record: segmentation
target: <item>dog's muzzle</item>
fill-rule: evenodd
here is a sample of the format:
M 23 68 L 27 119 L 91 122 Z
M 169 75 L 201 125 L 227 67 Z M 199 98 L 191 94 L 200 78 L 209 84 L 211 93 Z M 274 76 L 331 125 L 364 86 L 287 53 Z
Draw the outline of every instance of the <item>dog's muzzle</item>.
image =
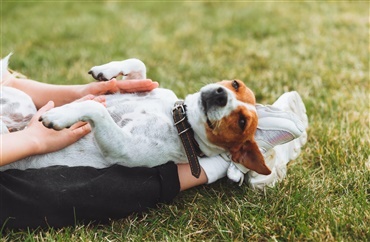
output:
M 222 107 L 226 106 L 228 100 L 227 91 L 222 87 L 219 87 L 215 88 L 211 89 L 213 90 L 208 90 L 201 93 L 201 99 L 203 107 L 206 113 L 213 107 Z

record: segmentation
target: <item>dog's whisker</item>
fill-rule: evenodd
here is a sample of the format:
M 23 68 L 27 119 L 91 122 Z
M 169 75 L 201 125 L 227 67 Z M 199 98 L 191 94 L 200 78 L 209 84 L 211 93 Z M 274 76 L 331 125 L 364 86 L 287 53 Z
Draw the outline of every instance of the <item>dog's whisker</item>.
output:
M 212 126 L 214 129 L 218 129 L 220 126 L 221 121 L 216 121 L 218 120 L 214 121 L 211 121 Z

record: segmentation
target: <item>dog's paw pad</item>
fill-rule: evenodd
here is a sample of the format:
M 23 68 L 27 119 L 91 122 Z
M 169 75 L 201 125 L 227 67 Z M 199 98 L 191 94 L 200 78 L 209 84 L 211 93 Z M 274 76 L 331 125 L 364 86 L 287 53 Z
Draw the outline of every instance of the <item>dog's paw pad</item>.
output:
M 40 116 L 39 120 L 45 127 L 56 130 L 61 130 L 65 128 L 69 128 L 72 125 L 78 121 L 78 119 L 73 117 L 72 113 L 66 109 L 62 107 L 58 108 L 55 108 L 47 112 Z
M 96 72 L 90 70 L 88 73 L 89 74 L 91 74 L 94 79 L 98 81 L 108 81 L 109 79 L 105 77 L 103 73 L 102 72 L 98 73 L 94 73 Z

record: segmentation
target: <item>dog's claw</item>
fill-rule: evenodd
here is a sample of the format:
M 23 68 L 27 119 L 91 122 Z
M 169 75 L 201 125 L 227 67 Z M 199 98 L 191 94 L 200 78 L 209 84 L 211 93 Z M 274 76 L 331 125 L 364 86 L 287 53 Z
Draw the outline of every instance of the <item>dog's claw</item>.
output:
M 107 77 L 106 79 L 105 76 L 102 74 L 104 73 L 100 73 L 98 74 L 96 79 L 99 81 L 108 81 Z
M 44 126 L 45 126 L 50 129 L 52 129 L 54 125 L 53 122 L 48 123 L 46 126 L 43 122 Z
M 106 80 L 108 79 L 104 78 L 103 73 L 100 73 L 96 76 L 95 76 L 93 71 L 91 70 L 87 73 L 90 74 L 91 74 L 94 79 L 98 81 L 108 81 Z

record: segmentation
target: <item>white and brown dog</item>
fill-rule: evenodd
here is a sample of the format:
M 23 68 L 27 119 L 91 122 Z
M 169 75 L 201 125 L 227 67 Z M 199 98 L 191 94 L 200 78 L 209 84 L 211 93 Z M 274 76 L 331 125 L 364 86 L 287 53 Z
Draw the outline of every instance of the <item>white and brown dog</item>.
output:
M 178 99 L 172 91 L 167 89 L 158 88 L 150 92 L 127 94 L 115 94 L 106 96 L 106 107 L 95 101 L 74 102 L 51 110 L 42 115 L 40 119 L 45 126 L 57 130 L 67 128 L 79 121 L 85 121 L 90 123 L 92 127 L 92 132 L 74 144 L 59 151 L 47 154 L 34 156 L 0 167 L 0 170 L 38 168 L 55 165 L 78 166 L 90 166 L 98 168 L 106 167 L 117 163 L 128 167 L 141 166 L 152 167 L 171 161 L 176 163 L 187 162 L 187 157 L 174 122 L 172 115 L 174 104 Z M 262 174 L 270 174 L 270 170 L 265 164 L 264 159 L 254 139 L 258 120 L 255 105 L 255 98 L 253 92 L 240 80 L 230 80 L 204 86 L 199 92 L 187 96 L 184 101 L 186 108 L 186 115 L 200 149 L 207 156 L 215 156 L 225 152 L 229 152 L 234 162 L 240 163 L 247 168 Z M 10 130 L 18 130 L 25 127 L 30 118 L 36 111 L 31 99 L 23 92 L 3 85 L 0 102 L 2 126 L 7 125 L 3 132 Z M 108 80 L 121 74 L 126 79 L 133 78 L 146 79 L 146 67 L 142 61 L 135 59 L 126 60 L 93 67 L 89 72 L 97 80 Z M 8 57 L 2 60 L 2 70 L 7 71 Z

